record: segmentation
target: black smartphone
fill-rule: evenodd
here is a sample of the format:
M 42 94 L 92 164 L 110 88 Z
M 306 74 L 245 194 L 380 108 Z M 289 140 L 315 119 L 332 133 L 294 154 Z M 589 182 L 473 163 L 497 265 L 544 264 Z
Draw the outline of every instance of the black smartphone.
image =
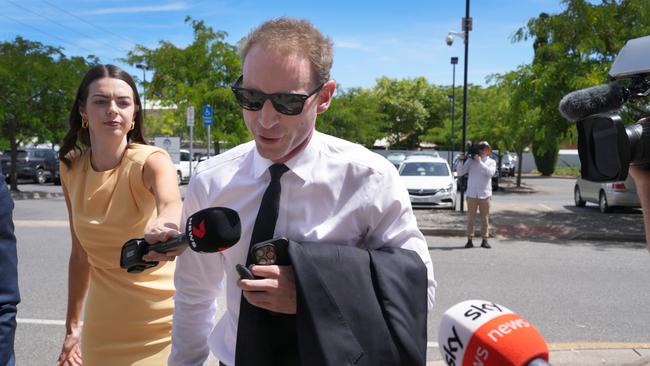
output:
M 281 237 L 254 244 L 251 248 L 251 253 L 253 256 L 255 264 L 262 265 L 290 265 L 291 263 L 288 251 L 288 239 Z
M 241 279 L 247 279 L 251 280 L 255 279 L 255 277 L 250 270 L 250 269 L 245 266 L 241 264 L 236 264 L 236 269 Z

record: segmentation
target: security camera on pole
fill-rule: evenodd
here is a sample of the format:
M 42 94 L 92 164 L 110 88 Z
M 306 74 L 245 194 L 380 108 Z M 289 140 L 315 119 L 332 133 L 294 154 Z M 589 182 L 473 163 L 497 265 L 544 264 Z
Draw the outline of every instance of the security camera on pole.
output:
M 210 149 L 211 143 L 210 139 L 212 122 L 213 116 L 213 110 L 212 106 L 208 104 L 203 106 L 203 123 L 205 127 L 206 125 L 207 131 L 207 156 L 210 157 Z

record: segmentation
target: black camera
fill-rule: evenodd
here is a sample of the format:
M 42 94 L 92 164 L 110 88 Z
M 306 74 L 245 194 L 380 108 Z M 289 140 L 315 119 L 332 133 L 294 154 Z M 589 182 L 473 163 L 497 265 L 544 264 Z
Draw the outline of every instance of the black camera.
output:
M 581 164 L 581 176 L 587 180 L 601 182 L 625 180 L 628 174 L 629 165 L 645 165 L 650 163 L 650 118 L 642 117 L 634 124 L 626 126 L 617 112 L 628 101 L 642 102 L 638 109 L 648 113 L 646 98 L 650 95 L 650 36 L 629 40 L 617 56 L 609 73 L 614 82 L 607 84 L 573 92 L 565 96 L 560 103 L 559 111 L 568 120 L 577 122 L 578 138 L 578 151 Z
M 467 158 L 470 159 L 474 159 L 474 157 L 480 153 L 480 148 L 479 144 L 476 144 L 471 141 L 468 143 L 467 152 Z
M 121 251 L 120 263 L 120 267 L 126 269 L 130 273 L 138 273 L 155 266 L 159 263 L 156 261 L 146 262 L 141 258 L 150 251 L 150 246 L 142 237 L 137 239 L 131 239 L 124 244 Z

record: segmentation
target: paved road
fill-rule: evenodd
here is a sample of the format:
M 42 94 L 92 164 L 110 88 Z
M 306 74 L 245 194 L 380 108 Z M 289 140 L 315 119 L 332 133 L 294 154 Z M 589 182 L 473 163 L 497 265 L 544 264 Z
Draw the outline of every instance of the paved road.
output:
M 622 241 L 540 240 L 494 238 L 494 250 L 462 249 L 463 237 L 430 237 L 428 241 L 437 279 L 439 283 L 436 308 L 429 316 L 429 341 L 435 346 L 440 315 L 455 303 L 472 298 L 492 300 L 508 307 L 530 320 L 554 347 L 561 348 L 576 343 L 582 347 L 606 341 L 604 346 L 613 347 L 614 343 L 650 343 L 650 307 L 650 258 L 643 243 Z M 52 363 L 58 353 L 64 330 L 63 324 L 66 299 L 67 258 L 69 250 L 69 235 L 63 198 L 59 197 L 35 200 L 16 200 L 16 231 L 19 242 L 20 283 L 23 300 L 19 307 L 19 327 L 16 344 L 18 365 L 47 365 Z M 537 194 L 545 195 L 547 182 L 551 193 L 542 201 L 549 207 L 560 210 L 566 197 L 570 200 L 571 194 L 557 198 L 565 192 L 561 182 L 541 180 L 544 184 L 533 184 L 540 193 L 519 195 L 514 199 L 505 193 L 495 196 L 495 203 L 524 207 L 538 205 Z M 638 219 L 640 214 L 623 212 L 613 216 L 595 216 Z M 432 346 L 429 360 L 439 359 L 437 349 Z M 460 218 L 453 212 L 431 214 Z M 61 187 L 44 186 L 37 189 L 49 188 L 54 193 Z M 569 211 L 566 217 L 577 217 Z

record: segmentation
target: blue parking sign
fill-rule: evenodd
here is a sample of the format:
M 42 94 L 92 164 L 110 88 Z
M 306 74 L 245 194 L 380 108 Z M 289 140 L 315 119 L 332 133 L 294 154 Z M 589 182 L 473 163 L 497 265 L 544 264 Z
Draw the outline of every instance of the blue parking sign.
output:
M 212 124 L 213 114 L 213 110 L 211 105 L 204 105 L 203 108 L 203 114 L 202 112 L 204 126 L 211 126 Z

